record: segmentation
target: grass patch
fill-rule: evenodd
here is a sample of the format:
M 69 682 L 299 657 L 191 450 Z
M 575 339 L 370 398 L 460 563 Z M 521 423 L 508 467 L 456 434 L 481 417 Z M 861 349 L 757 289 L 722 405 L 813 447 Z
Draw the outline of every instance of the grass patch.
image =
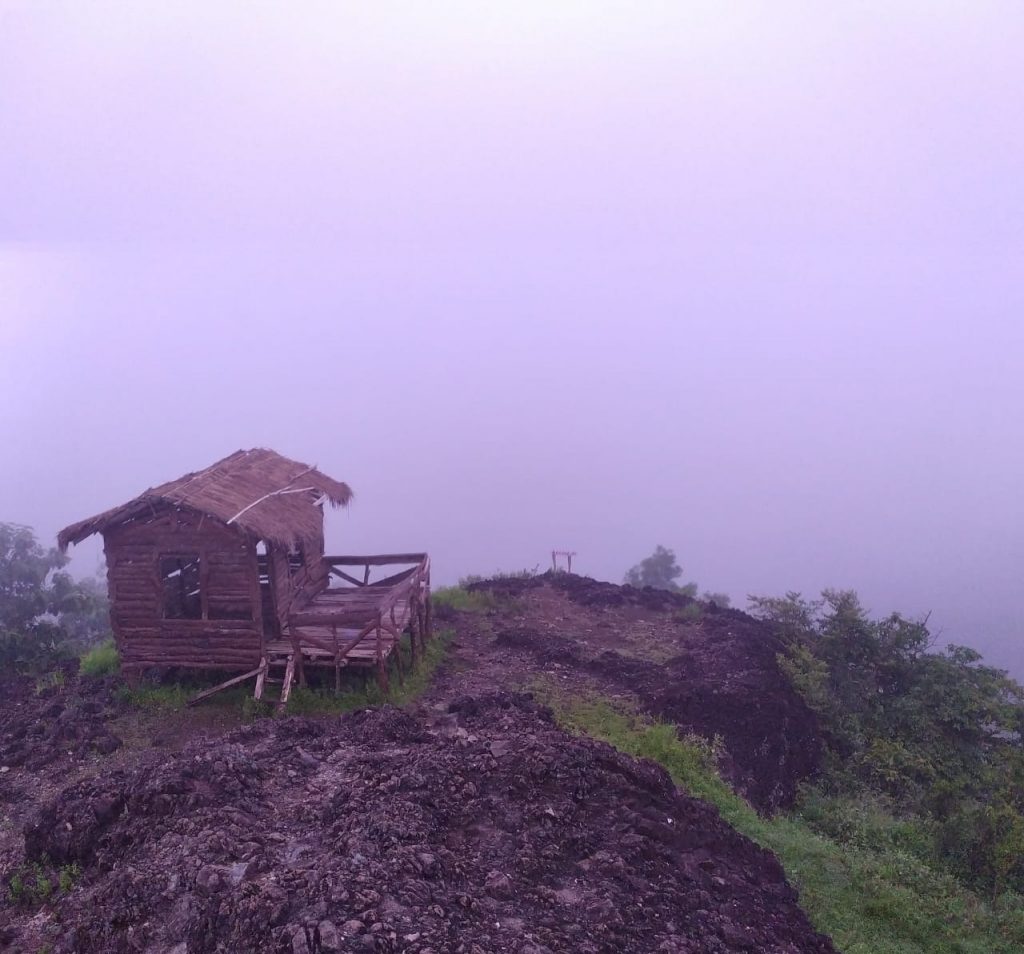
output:
M 407 637 L 403 639 L 399 649 L 405 670 L 404 683 L 399 683 L 394 662 L 389 673 L 390 692 L 385 696 L 372 676 L 363 686 L 357 686 L 337 693 L 331 688 L 296 687 L 290 695 L 286 710 L 288 715 L 312 715 L 341 713 L 389 703 L 398 706 L 404 706 L 418 699 L 429 686 L 434 673 L 443 660 L 454 635 L 452 630 L 443 630 L 427 643 L 426 650 L 411 672 L 411 648 Z
M 56 669 L 41 676 L 36 680 L 35 687 L 35 691 L 37 695 L 41 694 L 50 689 L 59 689 L 64 687 L 66 678 L 63 669 Z
M 100 645 L 95 647 L 89 651 L 81 658 L 79 670 L 81 674 L 93 677 L 99 677 L 116 674 L 120 669 L 119 655 L 113 639 L 109 639 Z
M 440 608 L 443 616 L 444 610 L 466 612 L 485 612 L 497 606 L 497 601 L 492 593 L 485 591 L 469 591 L 460 585 L 440 588 L 432 591 L 431 598 L 435 611 Z
M 179 683 L 155 684 L 146 683 L 136 686 L 122 685 L 118 691 L 119 697 L 131 707 L 147 710 L 168 710 L 175 711 L 185 708 L 188 700 L 200 690 L 196 687 Z
M 680 739 L 673 725 L 647 722 L 596 697 L 564 696 L 542 685 L 537 693 L 553 707 L 559 723 L 571 731 L 600 739 L 627 753 L 654 760 L 666 768 L 681 788 L 715 805 L 729 823 L 779 857 L 791 882 L 800 889 L 802 905 L 817 929 L 832 936 L 837 948 L 847 954 L 1018 954 L 1024 947 L 1024 898 L 1005 894 L 994 908 L 946 873 L 935 870 L 902 846 L 882 842 L 874 847 L 824 836 L 812 830 L 808 821 L 799 815 L 762 818 L 720 778 L 714 766 L 714 746 L 700 739 Z
M 47 901 L 56 893 L 66 894 L 74 887 L 81 875 L 81 868 L 76 864 L 67 864 L 55 869 L 45 857 L 41 862 L 24 862 L 13 871 L 7 881 L 7 898 L 13 905 L 32 906 Z
M 704 612 L 703 607 L 697 602 L 692 602 L 678 610 L 674 615 L 674 619 L 679 622 L 695 622 L 699 621 L 703 618 Z

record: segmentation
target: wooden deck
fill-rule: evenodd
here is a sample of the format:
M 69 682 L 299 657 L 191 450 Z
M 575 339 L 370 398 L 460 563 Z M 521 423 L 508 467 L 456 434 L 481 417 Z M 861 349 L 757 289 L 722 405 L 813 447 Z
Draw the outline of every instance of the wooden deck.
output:
M 371 556 L 324 556 L 332 583 L 289 614 L 287 628 L 281 638 L 266 643 L 266 667 L 286 666 L 285 687 L 289 688 L 287 669 L 290 659 L 300 684 L 304 684 L 306 666 L 334 668 L 338 686 L 341 668 L 375 668 L 382 689 L 387 690 L 389 665 L 394 656 L 399 678 L 403 678 L 401 655 L 396 650 L 404 633 L 409 632 L 413 663 L 431 635 L 430 589 L 430 566 L 427 554 L 392 554 Z
M 405 632 L 409 635 L 413 666 L 433 633 L 430 593 L 430 561 L 426 553 L 364 556 L 324 556 L 331 583 L 290 612 L 280 637 L 264 642 L 262 660 L 257 668 L 197 695 L 191 702 L 196 702 L 222 689 L 251 678 L 256 677 L 255 698 L 261 699 L 266 683 L 281 683 L 280 707 L 284 708 L 295 680 L 305 686 L 307 667 L 334 668 L 336 689 L 340 688 L 342 668 L 375 669 L 381 688 L 387 692 L 389 667 L 394 660 L 399 680 L 404 678 L 402 655 L 396 651 Z M 389 574 L 375 580 L 383 572 Z

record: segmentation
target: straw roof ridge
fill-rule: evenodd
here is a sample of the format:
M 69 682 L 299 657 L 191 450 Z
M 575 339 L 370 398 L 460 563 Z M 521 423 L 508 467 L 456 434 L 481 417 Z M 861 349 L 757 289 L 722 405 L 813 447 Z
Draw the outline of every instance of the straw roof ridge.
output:
M 91 535 L 150 512 L 155 505 L 167 505 L 181 509 L 189 509 L 235 526 L 259 538 L 290 547 L 306 540 L 317 540 L 322 533 L 322 511 L 318 505 L 325 500 L 335 507 L 347 505 L 354 495 L 348 485 L 327 476 L 314 467 L 284 457 L 271 450 L 256 448 L 238 451 L 204 469 L 151 488 L 126 503 L 66 527 L 57 535 L 61 550 Z

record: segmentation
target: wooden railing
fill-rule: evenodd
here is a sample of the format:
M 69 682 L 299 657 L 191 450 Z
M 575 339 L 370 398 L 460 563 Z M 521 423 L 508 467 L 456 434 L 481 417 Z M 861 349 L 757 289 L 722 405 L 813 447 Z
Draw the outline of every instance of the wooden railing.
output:
M 385 688 L 387 682 L 386 661 L 393 647 L 398 647 L 404 627 L 409 626 L 413 661 L 425 648 L 425 642 L 432 634 L 432 611 L 430 597 L 430 560 L 426 553 L 360 556 L 327 556 L 323 558 L 330 576 L 348 585 L 329 586 L 318 594 L 306 606 L 289 614 L 289 628 L 300 667 L 302 643 L 329 653 L 336 670 L 336 683 L 340 683 L 340 670 L 349 654 L 366 639 L 375 633 L 377 674 Z M 371 579 L 374 569 L 403 565 L 413 564 L 400 571 L 375 580 Z M 344 593 L 349 597 L 335 606 L 324 605 L 332 593 Z M 309 626 L 330 629 L 331 638 L 317 637 L 308 631 Z M 356 635 L 347 639 L 338 629 L 357 628 Z M 395 611 L 402 601 L 406 601 L 405 611 L 399 615 Z M 388 646 L 384 645 L 385 632 L 394 640 Z M 402 679 L 401 656 L 397 654 L 398 672 Z M 362 574 L 348 572 L 348 568 L 362 568 Z
M 429 556 L 425 553 L 407 553 L 364 556 L 324 556 L 324 561 L 328 566 L 331 575 L 355 587 L 376 586 L 387 586 L 401 581 L 407 577 L 425 572 L 429 573 Z M 374 568 L 395 566 L 404 564 L 413 564 L 406 569 L 377 580 L 370 580 Z M 361 580 L 341 567 L 361 567 L 363 571 Z

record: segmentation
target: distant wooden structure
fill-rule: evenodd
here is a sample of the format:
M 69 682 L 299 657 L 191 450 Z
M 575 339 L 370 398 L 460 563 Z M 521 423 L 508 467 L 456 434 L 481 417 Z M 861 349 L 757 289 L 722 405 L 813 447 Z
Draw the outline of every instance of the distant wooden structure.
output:
M 558 559 L 563 557 L 566 561 L 568 573 L 572 574 L 572 560 L 577 555 L 575 551 L 565 550 L 552 550 L 552 569 L 555 573 L 559 570 Z
M 337 688 L 344 667 L 373 667 L 385 692 L 392 656 L 402 677 L 401 654 L 396 652 L 404 630 L 410 633 L 413 662 L 431 635 L 430 564 L 426 553 L 367 556 L 328 556 L 324 554 L 323 505 L 344 506 L 353 498 L 349 487 L 311 467 L 261 448 L 234 453 L 206 469 L 150 489 L 127 503 L 65 528 L 57 537 L 62 551 L 95 533 L 103 534 L 111 609 L 111 626 L 125 672 L 130 675 L 155 667 L 232 670 L 240 673 L 196 698 L 255 677 L 257 699 L 268 681 L 281 681 L 281 705 L 285 704 L 294 679 L 305 685 L 307 666 L 333 667 Z

